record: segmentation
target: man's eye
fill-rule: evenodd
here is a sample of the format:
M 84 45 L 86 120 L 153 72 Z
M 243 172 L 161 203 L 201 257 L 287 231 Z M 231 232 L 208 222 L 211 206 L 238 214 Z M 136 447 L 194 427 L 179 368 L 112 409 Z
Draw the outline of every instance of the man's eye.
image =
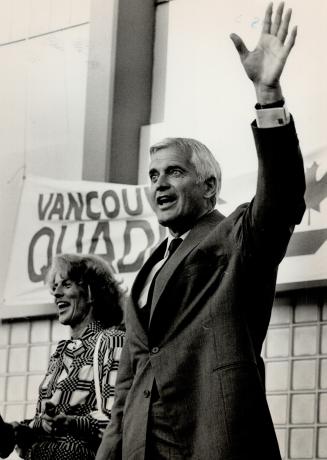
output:
M 175 177 L 180 177 L 178 176 L 182 175 L 182 171 L 178 169 L 175 169 L 171 171 L 171 175 L 173 175 Z
M 158 175 L 156 174 L 152 174 L 150 177 L 151 182 L 154 183 L 158 180 Z

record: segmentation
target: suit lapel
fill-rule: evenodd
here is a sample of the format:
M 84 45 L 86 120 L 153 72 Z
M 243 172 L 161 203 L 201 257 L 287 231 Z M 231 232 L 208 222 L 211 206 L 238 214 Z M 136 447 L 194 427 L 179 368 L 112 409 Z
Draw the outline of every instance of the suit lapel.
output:
M 146 261 L 141 269 L 138 273 L 134 281 L 131 292 L 131 296 L 134 303 L 138 305 L 139 298 L 142 291 L 145 285 L 145 283 L 150 272 L 154 265 L 161 260 L 164 256 L 166 250 L 167 244 L 167 238 L 165 238 L 154 251 Z
M 167 244 L 167 238 L 165 238 L 154 251 L 147 260 L 141 269 L 138 273 L 134 281 L 131 291 L 127 314 L 129 317 L 129 323 L 133 327 L 135 334 L 136 332 L 145 344 L 147 341 L 147 328 L 144 328 L 143 321 L 141 320 L 140 309 L 138 303 L 140 295 L 143 289 L 146 282 L 148 276 L 151 270 L 156 263 L 164 257 L 165 252 Z
M 192 229 L 188 235 L 170 259 L 165 263 L 157 277 L 154 290 L 150 316 L 150 323 L 159 300 L 164 291 L 167 284 L 170 278 L 183 260 L 199 243 L 203 241 L 205 235 L 221 221 L 224 217 L 221 213 L 216 210 L 202 217 Z

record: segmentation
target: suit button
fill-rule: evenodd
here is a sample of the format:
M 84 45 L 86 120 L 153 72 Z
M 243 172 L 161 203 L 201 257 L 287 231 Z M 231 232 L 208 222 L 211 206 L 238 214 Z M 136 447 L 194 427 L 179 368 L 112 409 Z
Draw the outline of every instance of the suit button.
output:
M 154 355 L 155 354 L 159 352 L 159 347 L 153 347 L 151 351 Z
M 148 390 L 144 390 L 144 392 L 143 393 L 145 398 L 149 398 L 151 394 L 152 393 Z

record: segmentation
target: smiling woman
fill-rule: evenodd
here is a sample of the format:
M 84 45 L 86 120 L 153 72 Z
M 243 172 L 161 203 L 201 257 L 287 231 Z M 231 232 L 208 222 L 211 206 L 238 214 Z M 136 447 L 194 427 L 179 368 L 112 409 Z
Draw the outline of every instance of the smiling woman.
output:
M 60 322 L 65 325 L 70 325 L 72 329 L 72 336 L 78 336 L 78 331 L 83 328 L 90 322 L 93 320 L 93 306 L 90 299 L 88 297 L 88 292 L 81 286 L 80 286 L 75 282 L 69 279 L 63 278 L 63 274 L 57 273 L 55 276 L 55 280 L 53 286 L 53 291 L 56 305 L 58 309 L 58 318 Z
M 122 323 L 123 316 L 122 303 L 122 294 L 107 264 L 101 258 L 91 255 L 64 254 L 56 256 L 48 273 L 47 280 L 57 308 L 59 322 L 71 328 L 71 340 L 61 340 L 50 360 L 47 372 L 39 388 L 39 396 L 34 419 L 12 424 L 20 454 L 24 459 L 39 460 L 56 460 L 63 459 L 86 460 L 94 458 L 103 430 L 110 420 L 114 394 L 114 389 L 119 360 L 124 338 Z
M 121 293 L 117 282 L 114 278 L 108 265 L 99 257 L 92 255 L 63 254 L 56 256 L 48 273 L 47 278 L 47 282 L 54 297 L 55 303 L 58 309 L 58 319 L 62 324 L 71 326 L 72 332 L 72 336 L 79 335 L 80 331 L 89 323 L 96 320 L 101 322 L 104 328 L 120 324 L 122 320 Z

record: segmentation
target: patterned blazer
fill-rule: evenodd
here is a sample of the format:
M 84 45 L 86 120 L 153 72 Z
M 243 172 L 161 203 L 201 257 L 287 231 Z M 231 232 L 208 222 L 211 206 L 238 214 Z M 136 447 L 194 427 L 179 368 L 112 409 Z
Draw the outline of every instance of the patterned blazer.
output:
M 117 379 L 116 396 L 112 414 L 112 424 L 106 429 L 96 460 L 116 459 L 141 460 L 145 455 L 147 420 L 152 386 L 155 379 L 159 394 L 178 441 L 184 447 L 183 458 L 207 460 L 276 460 L 281 458 L 265 395 L 260 352 L 267 331 L 273 302 L 278 265 L 284 256 L 294 225 L 300 222 L 305 208 L 303 196 L 305 189 L 303 165 L 293 121 L 288 125 L 276 128 L 263 129 L 253 128 L 259 161 L 257 192 L 252 202 L 238 207 L 228 218 L 215 211 L 201 218 L 194 226 L 182 244 L 164 266 L 157 277 L 152 300 L 152 313 L 149 328 L 143 327 L 137 303 L 138 296 L 156 256 L 156 251 L 145 264 L 134 283 L 126 316 L 127 340 L 123 350 Z
M 60 447 L 63 456 L 73 454 L 85 449 L 85 458 L 89 458 L 88 450 L 91 446 L 91 451 L 96 448 L 103 431 L 110 419 L 114 396 L 114 389 L 120 356 L 124 339 L 124 332 L 115 328 L 104 329 L 99 321 L 91 322 L 79 339 L 63 340 L 59 342 L 55 351 L 51 356 L 46 374 L 39 387 L 39 396 L 34 419 L 23 422 L 34 429 L 38 434 L 37 445 L 33 445 L 25 458 L 48 458 L 51 445 L 55 442 L 56 456 Z M 41 415 L 45 411 L 46 402 L 51 402 L 55 407 L 55 414 L 63 413 L 74 416 L 74 425 L 68 433 L 61 436 L 47 435 L 41 428 Z M 101 333 L 103 333 L 100 344 L 98 356 L 99 364 L 99 375 L 102 397 L 102 411 L 107 417 L 99 417 L 94 384 L 93 359 L 96 341 Z M 37 450 L 37 454 L 32 452 Z

